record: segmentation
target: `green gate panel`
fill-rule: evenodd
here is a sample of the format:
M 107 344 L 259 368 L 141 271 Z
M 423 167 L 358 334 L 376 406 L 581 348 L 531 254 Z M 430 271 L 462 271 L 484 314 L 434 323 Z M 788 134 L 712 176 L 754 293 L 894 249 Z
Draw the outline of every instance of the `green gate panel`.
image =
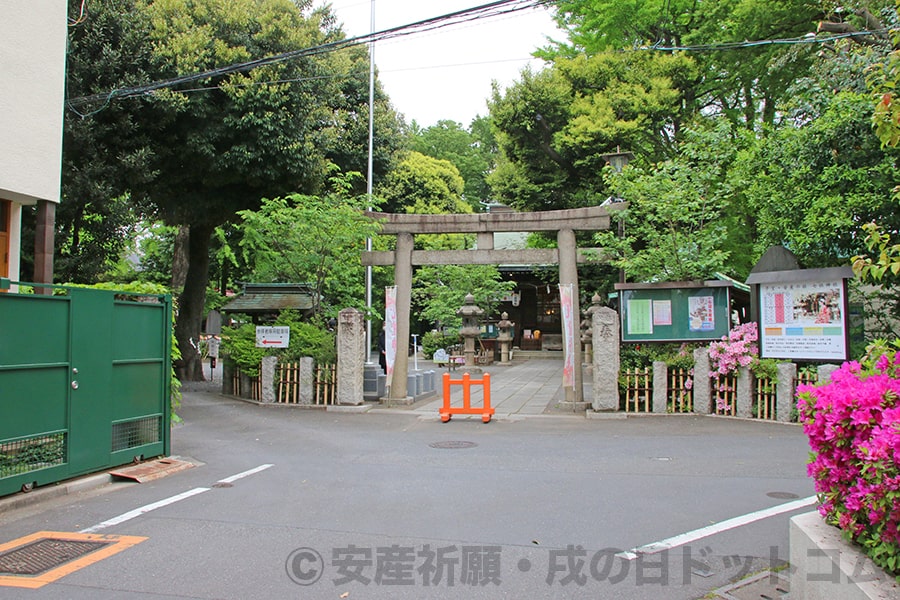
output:
M 0 370 L 0 393 L 2 397 L 0 404 L 0 440 L 25 436 L 51 431 L 67 429 L 68 418 L 65 391 L 68 384 L 68 366 L 64 365 L 56 368 L 35 368 L 19 370 Z
M 25 296 L 5 293 L 0 295 L 2 299 L 0 316 L 0 366 L 6 366 L 53 363 L 67 363 L 69 355 L 69 302 L 67 298 Z
M 161 395 L 163 391 L 160 387 L 159 382 L 163 376 L 163 369 L 169 366 L 158 363 L 115 364 L 112 371 L 112 387 L 114 400 L 112 404 L 112 420 L 116 421 L 161 412 Z
M 53 296 L 0 293 L 0 496 L 18 491 L 22 485 L 45 484 L 123 464 L 138 455 L 151 456 L 169 453 L 170 388 L 171 300 L 169 296 L 146 296 L 106 290 L 55 287 Z
M 115 334 L 113 341 L 113 360 L 142 359 L 156 359 L 167 358 L 167 340 L 158 334 L 166 328 L 166 313 L 164 304 L 125 302 L 115 302 L 113 310 L 113 330 Z

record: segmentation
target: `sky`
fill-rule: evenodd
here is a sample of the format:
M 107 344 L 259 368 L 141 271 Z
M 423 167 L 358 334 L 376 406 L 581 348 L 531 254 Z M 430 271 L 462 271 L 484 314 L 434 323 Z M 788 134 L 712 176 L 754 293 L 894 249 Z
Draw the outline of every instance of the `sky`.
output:
M 531 58 L 530 53 L 546 44 L 547 37 L 562 38 L 547 9 L 537 8 L 499 17 L 480 20 L 376 43 L 374 53 L 378 78 L 396 110 L 403 114 L 408 124 L 415 120 L 419 126 L 428 127 L 440 120 L 450 119 L 468 127 L 473 119 L 488 112 L 486 103 L 491 94 L 491 81 L 496 80 L 503 90 L 517 80 L 522 69 L 530 63 L 534 70 L 540 70 L 543 61 Z M 375 30 L 379 31 L 484 4 L 489 0 L 374 0 Z M 370 34 L 372 0 L 332 0 L 331 4 L 348 37 Z

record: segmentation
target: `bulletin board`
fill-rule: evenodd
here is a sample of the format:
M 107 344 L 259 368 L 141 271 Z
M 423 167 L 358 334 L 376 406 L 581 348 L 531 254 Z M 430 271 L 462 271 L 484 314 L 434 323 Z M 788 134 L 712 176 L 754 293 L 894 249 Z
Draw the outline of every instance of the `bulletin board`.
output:
M 656 342 L 716 340 L 729 333 L 731 317 L 731 284 L 727 282 L 711 281 L 700 284 L 688 282 L 680 285 L 676 283 L 655 284 L 616 284 L 619 297 L 620 331 L 624 342 L 652 341 Z

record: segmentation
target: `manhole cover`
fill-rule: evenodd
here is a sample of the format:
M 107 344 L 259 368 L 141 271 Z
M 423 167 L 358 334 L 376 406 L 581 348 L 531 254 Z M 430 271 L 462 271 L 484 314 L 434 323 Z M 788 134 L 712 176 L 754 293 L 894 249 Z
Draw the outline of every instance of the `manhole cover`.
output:
M 723 598 L 727 600 L 757 600 L 761 599 L 776 600 L 782 600 L 788 598 L 790 594 L 790 581 L 770 571 L 766 571 L 758 575 L 715 591 L 716 599 Z
M 800 497 L 796 494 L 788 492 L 774 491 L 766 494 L 769 497 L 777 499 L 796 499 Z
M 53 539 L 42 539 L 0 554 L 0 575 L 24 575 L 31 576 L 38 575 L 104 547 L 112 542 L 94 541 L 84 541 Z
M 477 444 L 473 442 L 469 441 L 452 441 L 447 441 L 435 442 L 428 445 L 432 448 L 441 449 L 460 449 L 469 448 L 477 446 Z

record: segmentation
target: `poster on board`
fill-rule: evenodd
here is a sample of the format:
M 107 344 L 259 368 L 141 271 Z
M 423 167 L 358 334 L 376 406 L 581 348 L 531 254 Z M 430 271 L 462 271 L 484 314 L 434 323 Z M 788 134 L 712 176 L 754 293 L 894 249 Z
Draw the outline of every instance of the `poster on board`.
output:
M 760 351 L 763 358 L 780 358 L 798 360 L 846 360 L 848 353 L 847 340 L 846 291 L 844 278 L 827 281 L 807 281 L 768 283 L 759 283 Z

